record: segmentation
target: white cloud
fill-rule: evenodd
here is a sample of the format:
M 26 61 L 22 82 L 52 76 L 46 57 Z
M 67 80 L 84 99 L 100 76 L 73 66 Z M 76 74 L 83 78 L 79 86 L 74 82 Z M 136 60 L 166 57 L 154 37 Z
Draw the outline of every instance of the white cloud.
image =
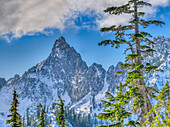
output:
M 154 5 L 154 7 L 157 6 L 164 6 L 164 7 L 169 5 L 170 0 L 147 0 L 147 2 L 151 3 L 153 7 Z
M 6 37 L 6 39 L 9 35 L 13 38 L 18 38 L 24 35 L 31 35 L 36 33 L 37 32 L 41 32 L 43 33 L 46 28 L 56 28 L 62 30 L 69 25 L 75 25 L 73 21 L 80 15 L 78 14 L 83 14 L 91 16 L 97 16 L 95 23 L 100 27 L 107 26 L 114 24 L 123 24 L 128 21 L 129 17 L 128 15 L 118 16 L 112 16 L 105 14 L 104 14 L 103 10 L 109 6 L 113 6 L 114 5 L 118 6 L 122 4 L 126 3 L 126 0 L 1 0 L 0 3 L 0 36 Z M 149 9 L 144 9 L 150 14 L 154 14 L 156 11 L 156 7 L 159 6 L 167 6 L 169 2 L 169 0 L 146 0 L 154 5 L 153 6 L 153 7 Z
M 31 34 L 37 32 L 42 32 L 45 28 L 49 28 L 54 27 L 59 29 L 63 29 L 65 20 L 66 20 L 71 17 L 66 17 L 65 15 L 69 13 L 69 9 L 66 0 L 17 0 L 1 0 L 0 3 L 0 34 L 3 35 L 7 34 L 11 34 L 15 37 L 21 37 L 22 35 Z

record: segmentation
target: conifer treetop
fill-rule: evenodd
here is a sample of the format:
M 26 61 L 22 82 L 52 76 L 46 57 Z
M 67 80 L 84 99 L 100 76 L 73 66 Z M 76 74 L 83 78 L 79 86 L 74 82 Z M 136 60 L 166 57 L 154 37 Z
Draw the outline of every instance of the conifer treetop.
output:
M 64 122 L 66 122 L 65 117 L 64 103 L 64 99 L 63 101 L 60 96 L 58 96 L 60 103 L 53 103 L 53 105 L 57 105 L 59 110 L 59 111 L 56 115 L 56 121 L 58 122 L 57 125 L 59 125 L 61 127 L 68 127 L 68 125 Z
M 13 100 L 11 104 L 11 107 L 9 111 L 12 113 L 6 117 L 11 117 L 11 119 L 6 121 L 7 124 L 11 124 L 12 127 L 21 127 L 22 126 L 21 123 L 21 117 L 19 113 L 18 114 L 18 109 L 17 108 L 19 104 L 18 99 L 17 101 L 18 95 L 15 90 L 14 88 L 13 96 Z

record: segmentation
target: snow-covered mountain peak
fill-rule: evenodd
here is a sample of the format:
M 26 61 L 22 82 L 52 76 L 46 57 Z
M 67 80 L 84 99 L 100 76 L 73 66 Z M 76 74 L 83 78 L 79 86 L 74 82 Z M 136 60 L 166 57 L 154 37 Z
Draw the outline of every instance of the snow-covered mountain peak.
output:
M 61 52 L 65 52 L 63 51 L 69 48 L 71 48 L 69 44 L 66 42 L 64 37 L 62 35 L 60 38 L 56 40 L 53 46 L 51 55 L 55 55 L 60 53 Z
M 57 40 L 56 41 L 54 45 L 54 47 L 60 47 L 66 45 L 68 45 L 66 42 L 64 37 L 62 36 Z
M 62 36 L 57 40 L 56 41 L 52 49 L 52 51 L 50 55 L 47 59 L 55 59 L 56 57 L 56 61 L 58 59 L 64 59 L 62 60 L 66 59 L 68 60 L 69 59 L 76 59 L 74 58 L 79 59 L 81 59 L 81 57 L 79 53 L 64 40 L 66 39 Z

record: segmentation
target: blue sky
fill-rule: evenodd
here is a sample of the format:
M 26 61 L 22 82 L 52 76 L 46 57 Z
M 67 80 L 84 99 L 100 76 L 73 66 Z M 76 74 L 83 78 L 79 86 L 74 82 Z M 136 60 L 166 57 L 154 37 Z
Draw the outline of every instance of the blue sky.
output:
M 15 2 L 2 0 L 0 3 L 0 12 L 1 10 L 0 16 L 2 20 L 0 22 L 0 76 L 8 79 L 14 75 L 17 74 L 21 75 L 31 67 L 35 65 L 48 57 L 55 41 L 57 39 L 61 36 L 64 36 L 67 42 L 77 50 L 81 54 L 82 58 L 87 64 L 89 66 L 95 62 L 103 65 L 105 69 L 112 65 L 116 65 L 118 61 L 123 61 L 125 56 L 123 53 L 125 46 L 122 46 L 118 49 L 112 48 L 108 46 L 104 47 L 98 46 L 98 43 L 103 40 L 113 38 L 113 33 L 100 33 L 99 28 L 104 26 L 108 26 L 112 24 L 123 24 L 127 22 L 129 17 L 128 16 L 118 17 L 111 17 L 103 13 L 103 9 L 108 6 L 112 5 L 115 0 L 108 0 L 108 2 L 100 0 L 94 8 L 95 0 L 87 1 L 84 5 L 85 0 L 81 0 L 77 2 L 74 0 L 66 1 L 68 0 L 52 0 L 52 2 L 45 3 L 40 1 L 38 2 L 34 2 L 30 0 L 25 3 L 19 2 Z M 148 14 L 146 17 L 147 18 L 163 20 L 167 24 L 161 28 L 162 27 L 150 27 L 147 29 L 153 36 L 162 35 L 160 36 L 170 37 L 170 8 L 168 4 L 170 0 L 164 0 L 160 1 L 156 0 L 147 0 L 152 3 L 153 3 L 153 7 L 149 9 L 145 9 Z M 120 4 L 117 0 L 117 5 L 122 4 L 122 0 L 120 0 Z M 2 5 L 5 9 L 1 7 Z M 54 6 L 52 5 L 57 4 Z

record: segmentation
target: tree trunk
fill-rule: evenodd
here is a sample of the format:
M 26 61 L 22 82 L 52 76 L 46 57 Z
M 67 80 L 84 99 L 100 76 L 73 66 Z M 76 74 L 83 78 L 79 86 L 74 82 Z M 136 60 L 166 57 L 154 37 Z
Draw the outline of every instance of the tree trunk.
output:
M 139 79 L 137 86 L 140 90 L 140 94 L 143 95 L 143 99 L 142 100 L 144 101 L 144 105 L 141 109 L 141 113 L 140 126 L 142 127 L 142 125 L 146 119 L 144 117 L 147 113 L 147 112 L 151 110 L 152 106 L 149 99 L 147 90 L 145 84 L 144 79 Z M 135 26 L 135 35 L 139 34 L 139 23 L 138 12 L 137 7 L 137 3 L 135 0 L 134 5 L 134 10 Z M 137 61 L 136 59 L 137 66 L 141 64 L 142 64 L 142 57 L 141 52 L 140 48 L 141 49 L 140 41 L 138 38 L 136 41 L 136 53 L 138 54 Z M 138 71 L 139 71 L 141 76 L 143 76 L 143 72 L 139 69 Z M 152 117 L 149 117 L 149 120 L 152 120 Z
M 64 122 L 62 120 L 61 127 L 64 127 Z

